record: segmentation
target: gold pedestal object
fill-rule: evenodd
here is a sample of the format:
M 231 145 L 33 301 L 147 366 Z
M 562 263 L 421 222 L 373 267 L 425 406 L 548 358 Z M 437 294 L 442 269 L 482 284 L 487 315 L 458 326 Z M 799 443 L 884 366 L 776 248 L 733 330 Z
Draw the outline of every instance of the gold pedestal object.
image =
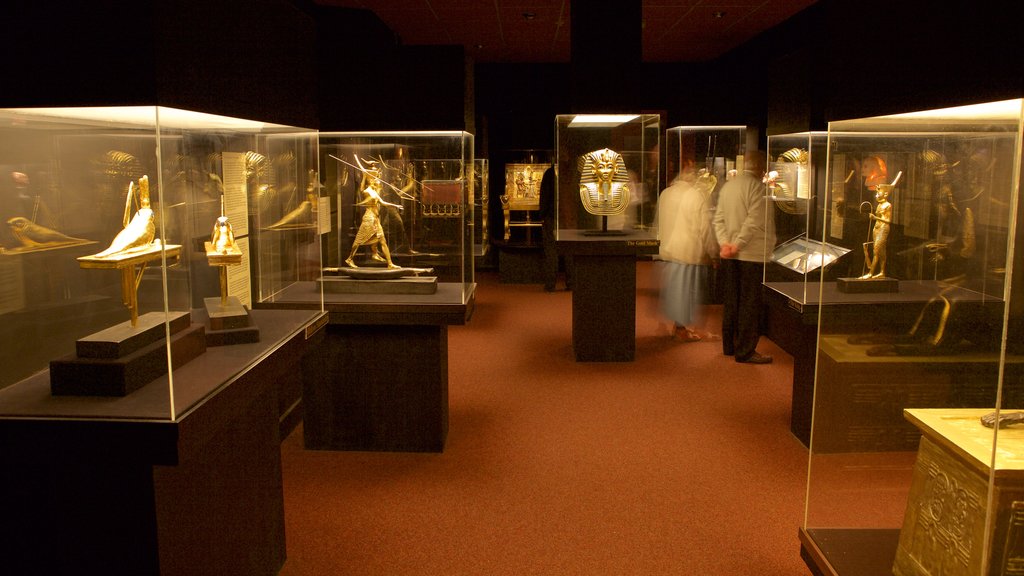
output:
M 992 409 L 909 409 L 904 412 L 907 419 L 921 430 L 922 436 L 893 569 L 895 576 L 963 576 L 1024 574 L 1024 428 L 1012 427 L 999 430 L 994 471 L 991 465 L 994 429 L 984 427 L 979 419 Z M 988 503 L 989 476 L 994 478 L 992 500 Z M 989 505 L 992 513 L 985 513 Z

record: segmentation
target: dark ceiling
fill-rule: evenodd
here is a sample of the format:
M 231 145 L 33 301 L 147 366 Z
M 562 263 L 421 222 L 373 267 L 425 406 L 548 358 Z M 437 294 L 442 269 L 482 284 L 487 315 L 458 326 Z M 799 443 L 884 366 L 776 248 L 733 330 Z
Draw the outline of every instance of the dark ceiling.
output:
M 366 9 L 376 14 L 397 36 L 403 45 L 463 45 L 476 62 L 491 63 L 540 62 L 564 63 L 570 60 L 569 0 L 314 0 L 319 5 Z M 642 27 L 643 61 L 648 62 L 700 62 L 714 59 L 814 4 L 815 0 L 642 0 Z

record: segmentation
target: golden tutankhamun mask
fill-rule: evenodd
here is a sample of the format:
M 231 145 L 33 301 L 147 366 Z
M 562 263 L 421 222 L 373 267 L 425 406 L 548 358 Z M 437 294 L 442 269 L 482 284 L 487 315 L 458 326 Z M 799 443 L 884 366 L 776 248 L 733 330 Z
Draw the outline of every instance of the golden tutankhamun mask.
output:
M 630 200 L 630 190 L 627 171 L 622 155 L 614 151 L 606 148 L 588 153 L 583 157 L 580 182 L 580 197 L 586 211 L 591 214 L 603 216 L 617 215 L 625 212 Z

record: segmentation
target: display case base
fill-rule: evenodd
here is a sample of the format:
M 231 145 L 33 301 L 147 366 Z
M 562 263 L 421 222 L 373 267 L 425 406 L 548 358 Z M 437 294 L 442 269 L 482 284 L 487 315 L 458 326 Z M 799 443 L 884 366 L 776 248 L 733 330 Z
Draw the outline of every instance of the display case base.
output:
M 74 354 L 50 362 L 50 382 L 51 394 L 57 396 L 125 396 L 167 373 L 167 356 L 165 340 L 161 339 L 120 358 L 83 358 Z M 182 366 L 206 351 L 205 327 L 197 324 L 171 335 L 171 356 L 174 367 Z
M 313 450 L 343 450 L 421 452 L 443 452 L 448 430 L 448 331 L 446 325 L 345 325 L 331 324 L 327 327 L 323 345 L 307 358 L 310 363 L 303 370 L 304 447 Z
M 799 533 L 801 548 L 801 556 L 812 574 L 816 576 L 891 576 L 893 563 L 899 536 L 899 529 L 800 528 Z
M 657 254 L 659 243 L 657 238 L 646 232 L 637 232 L 623 237 L 591 236 L 586 231 L 572 230 L 560 230 L 556 246 L 559 254 L 572 257 L 574 282 L 572 301 L 572 338 L 575 360 L 579 362 L 629 362 L 635 360 L 636 342 L 636 263 L 639 256 Z
M 858 278 L 838 278 L 836 281 L 836 287 L 840 292 L 849 293 L 894 293 L 899 292 L 899 281 L 892 278 L 870 278 L 866 279 Z

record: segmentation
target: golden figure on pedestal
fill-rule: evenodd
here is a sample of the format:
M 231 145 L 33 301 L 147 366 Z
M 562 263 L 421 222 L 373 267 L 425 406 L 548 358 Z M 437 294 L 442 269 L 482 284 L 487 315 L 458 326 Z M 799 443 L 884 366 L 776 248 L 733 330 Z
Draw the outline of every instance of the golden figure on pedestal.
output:
M 886 254 L 889 234 L 892 222 L 892 205 L 888 199 L 903 173 L 899 172 L 891 184 L 879 183 L 875 185 L 877 204 L 874 211 L 869 214 L 869 220 L 874 221 L 870 242 L 866 242 L 863 247 L 868 270 L 859 278 L 866 279 L 885 278 Z
M 219 267 L 220 306 L 225 308 L 228 304 L 227 271 L 227 266 L 241 264 L 242 252 L 235 242 L 231 225 L 227 217 L 222 215 L 215 222 L 210 241 L 204 243 L 209 265 Z
M 365 207 L 365 211 L 351 249 L 349 256 L 345 261 L 352 268 L 358 267 L 354 261 L 355 255 L 362 246 L 369 245 L 372 251 L 371 258 L 378 261 L 386 262 L 388 268 L 395 269 L 400 267 L 393 264 L 381 220 L 380 213 L 382 206 L 392 206 L 399 210 L 404 208 L 400 205 L 384 201 L 381 195 L 383 188 L 383 161 L 369 159 L 361 162 L 357 155 L 356 162 L 363 175 L 360 187 L 364 198 L 355 205 Z M 378 253 L 378 245 L 384 255 L 383 259 Z
M 134 181 L 129 183 L 123 220 L 124 227 L 115 237 L 108 248 L 96 254 L 77 258 L 81 267 L 95 269 L 118 269 L 122 275 L 121 285 L 123 302 L 129 308 L 131 327 L 136 327 L 138 323 L 138 304 L 137 291 L 144 271 L 149 262 L 165 258 L 165 264 L 170 265 L 177 262 L 181 249 L 181 245 L 166 245 L 156 238 L 155 215 L 151 207 L 148 175 L 139 179 L 137 186 Z M 135 214 L 131 215 L 132 207 L 137 207 Z
M 606 148 L 588 153 L 583 156 L 579 191 L 582 203 L 588 213 L 601 216 L 619 215 L 625 212 L 629 204 L 631 190 L 628 181 L 628 175 L 624 160 L 620 154 L 612 150 Z

